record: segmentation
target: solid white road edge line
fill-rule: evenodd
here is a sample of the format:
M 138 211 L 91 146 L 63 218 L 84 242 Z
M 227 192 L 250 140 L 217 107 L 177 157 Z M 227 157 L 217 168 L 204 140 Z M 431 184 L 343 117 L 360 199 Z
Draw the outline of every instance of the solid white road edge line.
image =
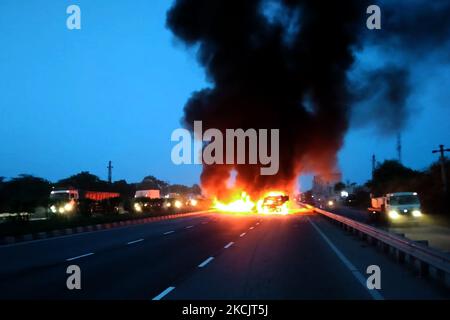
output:
M 365 278 L 358 270 L 345 256 L 332 242 L 320 229 L 314 222 L 307 218 L 310 223 L 314 228 L 330 247 L 335 253 L 338 257 L 351 272 L 361 285 L 367 290 L 374 300 L 385 300 L 381 293 L 375 290 L 369 290 L 367 287 Z

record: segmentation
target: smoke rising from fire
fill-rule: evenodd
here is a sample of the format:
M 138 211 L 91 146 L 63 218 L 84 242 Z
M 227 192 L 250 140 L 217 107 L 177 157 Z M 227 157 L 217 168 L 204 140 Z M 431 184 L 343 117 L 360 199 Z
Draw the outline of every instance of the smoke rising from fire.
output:
M 355 61 L 354 52 L 373 40 L 365 28 L 367 1 L 356 0 L 352 1 L 258 0 L 177 0 L 167 14 L 167 27 L 187 46 L 196 48 L 198 61 L 204 68 L 211 87 L 193 93 L 185 105 L 183 124 L 191 130 L 195 120 L 202 120 L 204 129 L 216 128 L 224 132 L 228 128 L 280 129 L 280 170 L 276 176 L 260 176 L 259 165 L 204 165 L 201 180 L 203 189 L 208 193 L 226 197 L 227 184 L 232 169 L 237 173 L 235 185 L 253 195 L 260 195 L 264 190 L 283 189 L 293 189 L 299 174 L 303 172 L 330 173 L 336 170 L 336 155 L 342 145 L 344 136 L 349 127 L 349 120 L 355 99 L 365 99 L 363 94 L 380 92 L 380 100 L 388 99 L 394 104 L 404 104 L 409 93 L 408 80 L 408 71 L 398 67 L 368 72 L 366 77 L 374 87 L 363 85 L 353 89 L 349 82 L 348 73 Z M 401 33 L 403 20 L 392 15 L 388 20 L 391 27 L 401 39 L 407 39 Z M 385 78 L 403 91 L 399 92 L 385 84 Z M 384 42 L 398 43 L 393 36 L 384 37 Z
M 378 1 L 382 11 L 382 29 L 375 32 L 363 31 L 362 37 L 364 41 L 361 51 L 367 48 L 376 52 L 378 63 L 383 64 L 374 69 L 365 70 L 354 69 L 358 74 L 349 84 L 353 97 L 352 107 L 353 111 L 351 124 L 356 127 L 367 126 L 374 126 L 379 134 L 386 135 L 396 134 L 407 127 L 412 114 L 419 110 L 418 106 L 408 99 L 415 89 L 421 91 L 422 87 L 414 88 L 411 78 L 415 67 L 420 66 L 426 69 L 432 68 L 436 64 L 448 64 L 450 60 L 450 0 L 437 0 L 433 1 L 421 0 L 412 1 L 408 0 L 398 0 L 396 1 Z

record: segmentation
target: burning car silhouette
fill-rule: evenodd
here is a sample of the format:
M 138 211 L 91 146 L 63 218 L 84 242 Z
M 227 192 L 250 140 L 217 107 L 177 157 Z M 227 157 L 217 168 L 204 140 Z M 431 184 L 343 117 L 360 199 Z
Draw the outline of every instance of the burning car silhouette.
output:
M 264 212 L 273 213 L 279 213 L 284 211 L 286 207 L 286 205 L 289 200 L 289 196 L 285 195 L 274 195 L 272 196 L 268 196 L 263 199 L 262 208 Z

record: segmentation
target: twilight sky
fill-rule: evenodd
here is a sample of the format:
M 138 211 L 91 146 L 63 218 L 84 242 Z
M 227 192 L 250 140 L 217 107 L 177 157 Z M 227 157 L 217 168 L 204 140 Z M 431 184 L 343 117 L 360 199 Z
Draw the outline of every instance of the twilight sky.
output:
M 135 183 L 150 174 L 173 183 L 193 184 L 198 182 L 201 166 L 173 165 L 169 156 L 174 143 L 169 139 L 173 130 L 180 127 L 183 106 L 192 91 L 208 86 L 203 71 L 196 61 L 194 51 L 185 49 L 165 27 L 165 15 L 172 2 L 167 0 L 116 0 L 71 0 L 1 0 L 0 5 L 0 175 L 10 178 L 22 173 L 28 173 L 55 181 L 81 171 L 89 171 L 105 179 L 107 161 L 112 160 L 115 167 L 113 175 L 115 180 L 122 179 Z M 416 169 L 423 169 L 438 158 L 430 152 L 440 144 L 450 145 L 449 121 L 450 115 L 450 61 L 438 52 L 417 56 L 405 55 L 400 51 L 392 52 L 374 42 L 355 53 L 357 60 L 351 74 L 357 83 L 361 70 L 370 69 L 382 64 L 399 61 L 408 65 L 411 91 L 407 98 L 408 116 L 403 131 L 403 164 Z M 383 117 L 376 108 L 369 113 L 363 106 L 356 109 L 344 146 L 339 154 L 339 163 L 344 179 L 360 183 L 365 182 L 370 176 L 372 153 L 380 161 L 396 157 L 396 137 L 376 125 L 368 124 L 372 118 Z M 80 5 L 82 13 L 82 29 L 70 31 L 66 27 L 66 7 L 71 4 Z M 303 188 L 310 187 L 310 177 L 301 179 Z

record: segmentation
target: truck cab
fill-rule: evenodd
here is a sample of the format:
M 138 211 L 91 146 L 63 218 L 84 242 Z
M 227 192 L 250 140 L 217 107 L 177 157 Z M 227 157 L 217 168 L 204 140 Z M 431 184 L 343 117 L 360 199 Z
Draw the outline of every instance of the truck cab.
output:
M 397 192 L 395 193 L 387 193 L 384 197 L 372 198 L 372 207 L 368 209 L 374 213 L 380 213 L 384 215 L 391 221 L 397 221 L 409 219 L 420 219 L 422 215 L 420 200 L 418 194 L 415 192 Z
M 65 214 L 70 213 L 76 211 L 76 206 L 78 201 L 80 197 L 78 190 L 74 189 L 67 189 L 63 190 L 55 190 L 51 191 L 49 200 L 50 204 L 49 208 L 51 213 L 55 214 L 57 213 L 61 214 Z

